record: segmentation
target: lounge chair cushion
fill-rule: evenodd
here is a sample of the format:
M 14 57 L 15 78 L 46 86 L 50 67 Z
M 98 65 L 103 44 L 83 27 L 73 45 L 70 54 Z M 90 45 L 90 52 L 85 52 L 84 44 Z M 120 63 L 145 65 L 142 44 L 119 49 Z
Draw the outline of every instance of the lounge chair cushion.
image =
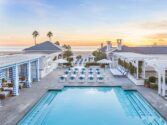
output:
M 73 76 L 71 76 L 70 79 L 73 80 L 76 78 Z
M 63 76 L 61 76 L 60 79 L 63 80 L 66 78 Z
M 89 80 L 93 80 L 94 79 L 91 75 L 91 77 L 89 77 Z
M 98 77 L 99 80 L 103 80 L 105 78 L 101 77 Z

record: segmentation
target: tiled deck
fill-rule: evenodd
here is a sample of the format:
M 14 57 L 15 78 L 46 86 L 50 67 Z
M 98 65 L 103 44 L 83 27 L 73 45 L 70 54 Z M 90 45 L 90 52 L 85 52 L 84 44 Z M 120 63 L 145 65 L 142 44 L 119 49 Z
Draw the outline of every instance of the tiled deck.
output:
M 0 113 L 0 125 L 15 125 L 24 115 L 42 96 L 49 89 L 61 89 L 65 86 L 122 86 L 124 90 L 125 89 L 135 89 L 139 91 L 153 106 L 156 110 L 157 109 L 164 118 L 167 119 L 167 101 L 161 97 L 156 94 L 158 93 L 154 90 L 149 89 L 141 86 L 136 86 L 130 81 L 126 78 L 117 77 L 113 77 L 109 71 L 110 70 L 104 70 L 106 79 L 105 83 L 86 83 L 88 82 L 81 84 L 83 83 L 59 83 L 58 80 L 58 76 L 62 74 L 63 74 L 63 70 L 58 70 L 53 72 L 39 82 L 33 84 L 32 88 L 29 89 L 27 88 L 22 89 L 19 96 L 8 98 L 1 102 Z

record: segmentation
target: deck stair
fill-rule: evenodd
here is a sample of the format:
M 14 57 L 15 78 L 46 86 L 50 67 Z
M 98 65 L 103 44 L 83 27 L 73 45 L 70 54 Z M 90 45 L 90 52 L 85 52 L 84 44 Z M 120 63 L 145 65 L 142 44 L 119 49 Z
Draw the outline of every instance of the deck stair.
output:
M 25 117 L 20 121 L 18 125 L 22 125 L 23 122 L 24 124 L 25 125 L 29 125 L 34 124 L 37 122 L 35 121 L 40 121 L 40 119 L 44 119 L 43 118 L 47 113 L 47 111 L 48 107 L 56 95 L 56 92 L 48 92 L 45 96 L 41 98 L 39 102 L 33 107 L 31 111 L 27 113 Z
M 165 125 L 165 121 L 161 118 L 159 114 L 157 113 L 156 112 L 148 103 L 148 102 L 145 101 L 141 95 L 138 95 L 140 94 L 133 91 L 129 91 L 127 94 L 127 97 L 129 100 L 134 109 L 137 113 L 139 117 L 143 120 L 143 124 L 144 123 L 147 125 Z

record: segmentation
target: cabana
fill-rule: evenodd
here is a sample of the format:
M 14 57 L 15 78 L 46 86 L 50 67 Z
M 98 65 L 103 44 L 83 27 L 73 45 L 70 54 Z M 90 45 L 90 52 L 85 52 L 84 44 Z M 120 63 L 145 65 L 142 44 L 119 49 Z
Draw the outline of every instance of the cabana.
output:
M 42 56 L 41 54 L 17 54 L 15 55 L 11 55 L 1 56 L 0 59 L 0 85 L 1 87 L 3 83 L 1 82 L 4 82 L 4 79 L 7 83 L 9 80 L 12 84 L 13 82 L 13 88 L 12 95 L 19 95 L 19 84 L 20 76 L 23 77 L 23 75 L 26 79 L 25 87 L 31 87 L 32 82 L 35 81 L 39 81 L 40 79 L 40 74 L 39 65 L 40 65 L 39 61 Z
M 146 55 L 140 54 L 129 52 L 117 52 L 116 54 L 116 51 L 112 57 L 113 62 L 112 64 L 112 68 L 116 68 L 121 72 L 123 73 L 128 72 L 127 74 L 126 74 L 129 79 L 137 85 L 144 85 L 144 79 L 143 79 L 145 75 L 145 71 L 143 71 L 144 67 L 144 60 L 147 59 L 151 59 L 155 58 L 154 56 L 150 55 Z
M 166 94 L 167 88 L 167 82 L 166 84 L 167 80 L 166 82 L 167 71 L 166 73 L 167 69 L 167 60 L 158 59 L 154 59 L 148 60 L 149 59 L 145 60 L 145 66 L 152 66 L 150 67 L 154 68 L 158 75 L 158 94 L 162 96 L 165 96 L 167 93 Z

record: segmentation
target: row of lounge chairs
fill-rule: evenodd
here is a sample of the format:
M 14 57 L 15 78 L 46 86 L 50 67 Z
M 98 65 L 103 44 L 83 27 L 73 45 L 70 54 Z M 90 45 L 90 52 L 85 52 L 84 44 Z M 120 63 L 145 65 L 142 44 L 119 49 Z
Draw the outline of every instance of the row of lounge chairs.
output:
M 73 83 L 77 82 L 82 83 L 88 82 L 92 83 L 94 82 L 103 83 L 104 81 L 104 77 L 101 73 L 99 69 L 93 70 L 94 69 L 90 69 L 86 70 L 85 68 L 83 69 L 79 69 L 81 70 L 76 69 L 70 70 L 65 71 L 64 75 L 60 76 L 60 82 L 66 82 Z
M 86 63 L 86 59 L 80 58 L 82 59 L 77 59 L 74 64 L 77 65 L 82 65 L 85 61 Z
M 126 70 L 121 67 L 116 67 L 118 68 L 110 68 L 110 70 L 112 74 L 112 75 L 117 76 L 126 76 L 128 74 L 128 70 Z

